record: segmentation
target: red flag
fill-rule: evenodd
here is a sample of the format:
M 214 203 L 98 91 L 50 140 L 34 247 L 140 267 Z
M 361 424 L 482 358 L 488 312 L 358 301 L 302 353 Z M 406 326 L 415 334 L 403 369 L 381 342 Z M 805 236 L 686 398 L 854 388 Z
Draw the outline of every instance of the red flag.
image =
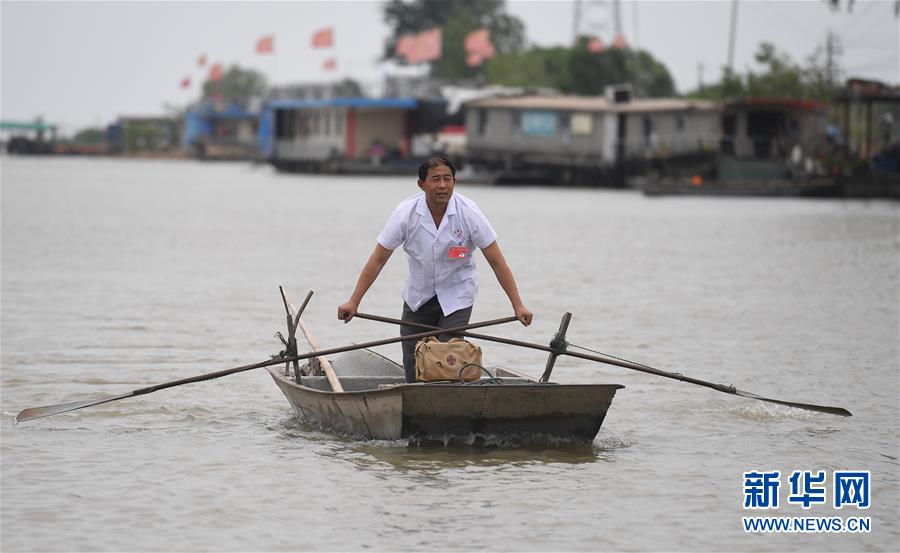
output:
M 481 65 L 485 59 L 495 56 L 496 51 L 490 41 L 489 30 L 486 28 L 479 28 L 467 34 L 465 39 L 464 46 L 467 56 L 466 63 L 471 67 L 476 67 Z
M 414 44 L 407 56 L 407 61 L 414 64 L 423 62 L 432 61 L 440 58 L 442 52 L 441 48 L 442 34 L 441 28 L 438 27 L 422 32 L 416 35 Z
M 202 54 L 198 57 L 197 61 L 197 65 L 198 67 L 202 67 L 206 65 L 207 59 L 206 55 Z
M 416 39 L 416 35 L 404 35 L 397 40 L 395 46 L 395 54 L 400 57 L 407 58 L 414 48 Z
M 477 67 L 483 64 L 484 59 L 481 55 L 476 53 L 472 53 L 467 55 L 466 60 L 466 64 L 470 67 Z
M 333 32 L 331 27 L 326 27 L 315 32 L 312 38 L 312 48 L 328 48 L 333 46 Z
M 263 54 L 272 53 L 274 49 L 274 35 L 268 35 L 258 39 L 255 49 L 256 53 Z
M 477 54 L 484 58 L 488 58 L 494 56 L 496 52 L 490 40 L 489 28 L 482 27 L 467 34 L 465 40 L 464 45 L 465 51 L 469 54 Z
M 587 47 L 588 51 L 592 53 L 601 53 L 604 49 L 603 43 L 601 39 L 595 37 L 590 40 Z
M 181 80 L 180 87 L 184 89 L 190 87 L 191 81 L 190 77 L 188 76 Z
M 337 67 L 337 63 L 335 59 L 333 58 L 329 58 L 323 62 L 323 69 L 327 71 L 335 70 Z
M 621 49 L 626 47 L 626 43 L 625 39 L 623 35 L 619 34 L 614 39 L 612 43 L 613 48 Z
M 213 81 L 217 81 L 222 79 L 223 74 L 223 70 L 221 64 L 217 63 L 211 66 L 209 73 L 208 80 Z

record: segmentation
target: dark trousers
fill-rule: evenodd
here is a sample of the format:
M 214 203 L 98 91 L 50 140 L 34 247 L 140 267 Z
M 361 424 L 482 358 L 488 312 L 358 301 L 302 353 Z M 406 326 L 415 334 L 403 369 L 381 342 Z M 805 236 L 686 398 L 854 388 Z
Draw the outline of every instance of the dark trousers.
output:
M 472 307 L 464 308 L 445 316 L 442 311 L 436 295 L 424 304 L 415 312 L 404 302 L 402 316 L 402 320 L 443 328 L 450 328 L 467 325 L 471 315 Z M 416 340 L 402 341 L 403 357 L 403 363 L 407 382 L 414 383 L 416 379 L 415 360 L 415 352 Z M 401 336 L 422 332 L 427 330 L 409 326 L 401 326 Z M 453 335 L 439 335 L 438 340 L 447 342 Z

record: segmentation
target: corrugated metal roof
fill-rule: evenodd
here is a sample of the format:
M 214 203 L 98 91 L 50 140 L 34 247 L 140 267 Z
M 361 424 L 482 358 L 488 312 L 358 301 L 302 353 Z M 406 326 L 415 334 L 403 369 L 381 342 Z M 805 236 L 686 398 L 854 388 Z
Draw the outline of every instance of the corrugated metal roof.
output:
M 591 97 L 579 96 L 532 96 L 498 97 L 477 100 L 467 103 L 467 107 L 489 108 L 536 109 L 559 110 L 597 111 L 605 111 L 609 109 L 609 102 L 602 96 Z
M 664 111 L 682 111 L 687 110 L 710 111 L 717 111 L 721 109 L 720 105 L 716 102 L 705 100 L 697 100 L 674 98 L 656 98 L 652 99 L 636 99 L 629 102 L 615 105 L 615 111 L 622 112 L 641 112 Z
M 751 97 L 734 100 L 726 103 L 726 108 L 730 110 L 740 108 L 751 108 L 758 107 L 790 110 L 811 111 L 824 111 L 827 107 L 827 103 L 816 100 L 805 100 L 789 98 L 763 97 Z
M 717 103 L 711 101 L 674 98 L 636 99 L 631 101 L 617 104 L 612 104 L 603 96 L 588 97 L 584 96 L 532 96 L 500 97 L 478 100 L 467 103 L 467 107 L 485 108 L 530 109 L 585 111 L 601 112 L 603 111 L 626 112 L 680 111 L 687 110 L 701 110 L 708 111 L 721 109 Z
M 418 107 L 418 100 L 408 97 L 386 98 L 342 97 L 328 99 L 286 99 L 274 100 L 269 103 L 269 107 L 273 109 L 318 109 L 328 107 L 380 108 L 412 109 Z

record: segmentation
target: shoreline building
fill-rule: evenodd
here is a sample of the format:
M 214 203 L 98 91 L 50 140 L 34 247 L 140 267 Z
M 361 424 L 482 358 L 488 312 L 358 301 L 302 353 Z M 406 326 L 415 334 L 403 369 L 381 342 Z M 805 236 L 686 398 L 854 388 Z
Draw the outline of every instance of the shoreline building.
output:
M 313 98 L 288 98 L 271 100 L 263 107 L 260 118 L 258 142 L 261 156 L 279 170 L 286 171 L 387 173 L 400 172 L 406 174 L 432 152 L 422 138 L 439 132 L 447 122 L 446 99 L 422 99 L 409 97 L 379 98 L 349 96 L 319 99 Z
M 627 176 L 644 174 L 648 171 L 680 172 L 683 165 L 693 165 L 714 155 L 720 136 L 720 108 L 715 102 L 672 98 L 631 99 L 628 88 L 611 88 L 605 96 L 527 95 L 481 99 L 466 103 L 467 162 L 474 166 L 508 175 L 523 174 L 531 178 L 555 183 L 595 186 L 625 186 Z
M 184 128 L 181 138 L 181 147 L 198 159 L 219 160 L 249 160 L 257 158 L 257 140 L 259 113 L 245 108 L 237 103 L 231 103 L 226 106 L 220 106 L 210 103 L 204 103 L 187 111 L 184 117 Z

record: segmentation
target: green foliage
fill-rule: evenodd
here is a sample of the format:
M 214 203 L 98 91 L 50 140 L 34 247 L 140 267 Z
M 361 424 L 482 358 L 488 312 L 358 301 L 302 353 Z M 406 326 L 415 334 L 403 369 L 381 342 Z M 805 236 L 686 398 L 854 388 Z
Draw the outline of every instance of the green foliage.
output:
M 638 55 L 637 66 L 635 72 L 638 77 L 635 85 L 638 95 L 642 97 L 669 97 L 677 95 L 674 82 L 667 68 L 661 61 L 657 60 L 648 52 L 641 50 Z
M 164 120 L 138 122 L 134 121 L 125 123 L 122 130 L 123 136 L 123 146 L 126 151 L 146 151 L 150 150 L 157 151 L 165 150 L 174 146 L 175 142 L 175 130 L 173 121 Z
M 832 75 L 837 74 L 834 67 L 829 68 L 823 60 L 823 53 L 820 48 L 806 60 L 806 64 L 802 66 L 794 63 L 787 54 L 779 51 L 770 43 L 765 42 L 760 44 L 755 56 L 756 62 L 762 66 L 763 70 L 758 72 L 749 71 L 744 77 L 724 68 L 720 82 L 689 93 L 691 97 L 720 100 L 745 96 L 750 97 L 769 97 L 828 100 L 833 90 Z
M 351 96 L 360 97 L 365 95 L 363 90 L 358 81 L 350 78 L 345 78 L 334 85 L 333 90 L 334 94 L 340 96 Z
M 263 74 L 253 69 L 243 69 L 237 66 L 232 66 L 223 72 L 222 78 L 217 81 L 206 81 L 203 85 L 202 100 L 223 100 L 227 102 L 236 102 L 244 105 L 250 99 L 263 93 L 267 85 L 266 80 Z
M 570 82 L 568 87 L 561 87 L 562 91 L 586 95 L 595 95 L 602 94 L 604 89 L 607 85 L 630 82 L 633 66 L 630 62 L 630 50 L 606 48 L 602 53 L 593 53 L 588 50 L 588 37 L 580 37 L 569 53 L 568 67 Z
M 674 83 L 666 67 L 647 52 L 641 50 L 636 57 L 633 50 L 609 48 L 600 53 L 592 53 L 587 49 L 588 37 L 581 37 L 574 48 L 532 48 L 525 52 L 497 56 L 487 62 L 486 74 L 489 83 L 512 86 L 551 87 L 563 92 L 584 95 L 599 95 L 610 85 L 632 82 L 634 74 L 638 75 L 638 94 L 643 97 L 660 97 L 675 95 Z
M 104 129 L 96 128 L 87 128 L 77 132 L 72 139 L 72 143 L 82 145 L 97 145 L 106 143 L 106 133 Z
M 519 19 L 506 13 L 504 0 L 414 0 L 407 2 L 400 0 L 390 0 L 384 4 L 384 20 L 391 32 L 385 43 L 384 59 L 402 60 L 395 56 L 395 44 L 401 36 L 417 33 L 435 27 L 442 27 L 442 58 L 432 63 L 432 74 L 440 78 L 453 79 L 472 77 L 481 71 L 477 68 L 469 68 L 465 62 L 464 39 L 468 33 L 485 25 L 490 31 L 491 41 L 498 53 L 517 52 L 523 48 L 525 40 L 524 25 Z
M 486 68 L 487 81 L 491 84 L 528 87 L 571 88 L 569 71 L 570 49 L 557 47 L 555 48 L 532 48 L 526 52 L 505 54 L 500 54 L 488 61 Z

